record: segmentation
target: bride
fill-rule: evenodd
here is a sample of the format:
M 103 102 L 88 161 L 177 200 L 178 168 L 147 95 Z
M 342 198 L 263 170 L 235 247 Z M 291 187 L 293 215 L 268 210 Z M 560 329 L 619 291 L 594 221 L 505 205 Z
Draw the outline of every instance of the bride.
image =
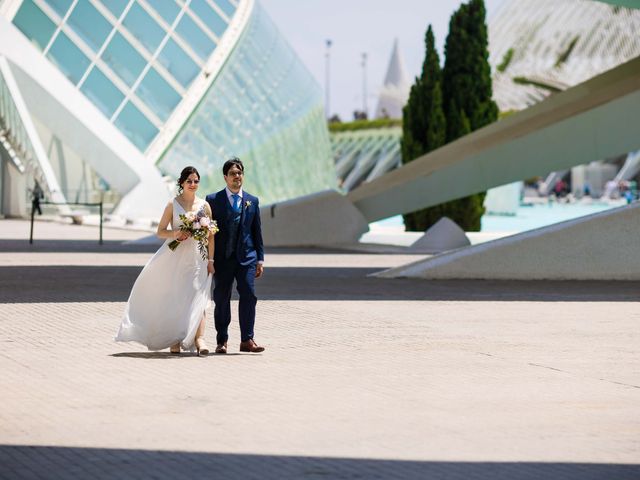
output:
M 179 229 L 181 225 L 180 214 L 203 213 L 211 220 L 212 214 L 209 204 L 195 195 L 201 178 L 195 167 L 184 167 L 177 182 L 179 194 L 167 205 L 157 228 L 157 235 L 167 240 L 147 263 L 134 284 L 115 340 L 121 342 L 135 341 L 144 345 L 150 350 L 159 350 L 169 347 L 172 354 L 180 354 L 180 348 L 191 351 L 195 349 L 200 356 L 208 355 L 209 351 L 204 341 L 205 311 L 211 296 L 211 281 L 214 270 L 213 258 L 214 250 L 213 234 L 209 235 L 207 249 L 209 261 L 203 259 L 195 240 Z M 181 242 L 173 252 L 168 245 L 173 239 Z M 166 228 L 171 222 L 171 229 Z

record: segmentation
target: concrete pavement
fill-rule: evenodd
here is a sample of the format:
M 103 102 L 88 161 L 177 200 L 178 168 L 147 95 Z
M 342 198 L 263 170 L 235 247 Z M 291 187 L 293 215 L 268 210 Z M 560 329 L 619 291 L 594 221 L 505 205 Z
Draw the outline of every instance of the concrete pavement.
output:
M 367 274 L 421 258 L 407 255 L 382 255 L 319 250 L 268 250 L 265 276 L 258 284 L 257 340 L 268 348 L 263 355 L 239 354 L 236 316 L 232 322 L 230 355 L 200 358 L 187 354 L 178 357 L 112 342 L 131 285 L 155 246 L 123 243 L 146 233 L 106 229 L 106 246 L 98 247 L 96 228 L 38 222 L 35 246 L 27 245 L 28 222 L 0 219 L 0 478 L 166 478 L 183 474 L 219 478 L 634 479 L 640 478 L 640 343 L 637 284 L 624 282 L 436 282 L 371 278 Z M 210 344 L 215 343 L 211 320 L 206 334 Z

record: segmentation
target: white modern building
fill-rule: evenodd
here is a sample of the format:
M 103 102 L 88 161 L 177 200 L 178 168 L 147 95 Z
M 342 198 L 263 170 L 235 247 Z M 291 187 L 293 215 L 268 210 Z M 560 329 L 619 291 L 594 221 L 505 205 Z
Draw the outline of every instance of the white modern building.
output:
M 64 202 L 104 200 L 113 204 L 114 213 L 131 218 L 156 218 L 170 195 L 170 188 L 183 166 L 192 165 L 201 171 L 203 191 L 215 191 L 223 186 L 221 166 L 231 155 L 241 157 L 248 170 L 246 187 L 266 203 L 284 200 L 335 186 L 336 181 L 324 115 L 321 89 L 256 0 L 3 0 L 0 5 L 0 214 L 23 215 L 28 211 L 28 190 L 37 178 L 51 201 Z
M 490 23 L 491 62 L 493 75 L 494 97 L 501 111 L 522 110 L 553 94 L 583 82 L 640 55 L 640 11 L 600 2 L 576 0 L 520 0 L 516 2 L 505 2 Z M 614 179 L 616 183 L 636 177 L 640 171 L 640 155 L 632 151 L 622 163 L 616 158 L 614 163 L 598 162 L 549 173 L 539 189 L 542 194 L 549 194 L 558 180 L 570 176 L 573 193 L 580 195 L 586 188 L 595 196 L 602 196 L 606 182 Z
M 576 0 L 519 0 L 504 2 L 489 22 L 490 63 L 492 68 L 494 98 L 501 112 L 525 109 L 552 94 L 574 86 L 630 60 L 640 55 L 640 11 L 596 1 Z
M 490 62 L 492 70 L 493 96 L 501 112 L 522 111 L 554 94 L 581 83 L 628 61 L 640 55 L 640 10 L 625 7 L 618 2 L 608 3 L 584 0 L 506 0 L 493 17 L 488 19 Z M 401 130 L 398 126 L 332 134 L 333 153 L 340 185 L 346 192 L 401 166 L 400 147 Z M 597 165 L 581 166 L 548 174 L 542 193 L 547 193 L 558 178 L 572 174 L 574 190 L 582 191 L 585 185 L 589 185 L 592 193 L 598 194 L 608 179 L 627 180 L 640 174 L 640 155 L 636 152 L 628 155 L 622 166 L 604 165 L 599 161 Z M 397 41 L 394 45 L 383 87 L 380 92 L 376 117 L 402 118 L 402 109 L 408 98 L 410 87 Z M 491 192 L 487 199 L 489 210 L 502 213 L 513 211 L 519 201 L 519 186 L 509 185 Z M 503 206 L 505 194 L 511 207 L 507 209 Z M 550 173 L 542 170 L 536 174 L 543 175 Z

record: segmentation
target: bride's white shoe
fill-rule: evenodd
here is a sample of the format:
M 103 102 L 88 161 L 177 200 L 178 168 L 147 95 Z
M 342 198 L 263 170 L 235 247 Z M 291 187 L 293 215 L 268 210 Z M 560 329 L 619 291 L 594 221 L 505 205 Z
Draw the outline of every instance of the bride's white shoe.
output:
M 209 349 L 204 341 L 202 337 L 199 337 L 195 339 L 195 345 L 197 349 L 197 352 L 198 356 L 206 356 L 210 353 Z

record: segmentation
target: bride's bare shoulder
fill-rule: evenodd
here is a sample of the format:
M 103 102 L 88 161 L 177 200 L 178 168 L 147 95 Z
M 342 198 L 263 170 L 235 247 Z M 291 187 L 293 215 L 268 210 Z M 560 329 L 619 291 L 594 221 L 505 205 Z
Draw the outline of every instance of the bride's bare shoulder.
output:
M 175 197 L 168 201 L 165 207 L 165 212 L 168 212 L 173 210 L 173 206 L 175 201 L 176 201 Z

